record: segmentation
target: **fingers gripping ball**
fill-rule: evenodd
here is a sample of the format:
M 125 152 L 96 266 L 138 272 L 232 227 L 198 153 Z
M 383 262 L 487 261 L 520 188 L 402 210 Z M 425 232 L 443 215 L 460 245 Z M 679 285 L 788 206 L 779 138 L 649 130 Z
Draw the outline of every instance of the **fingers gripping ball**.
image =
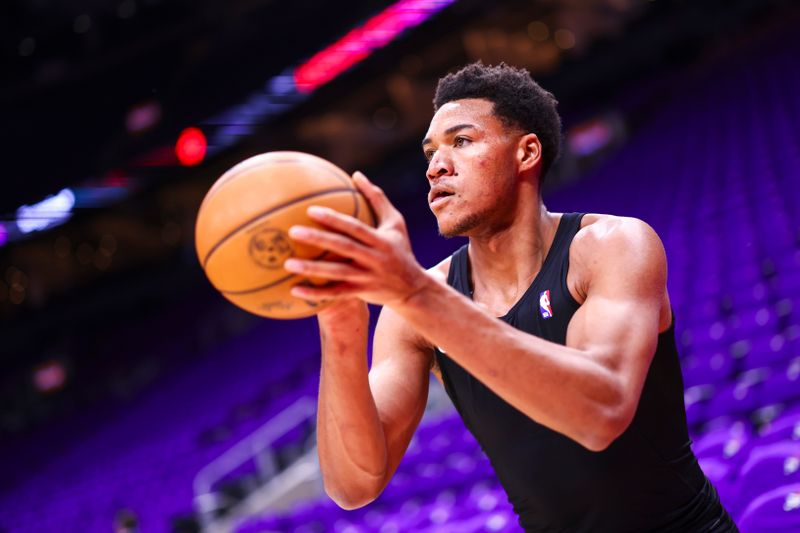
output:
M 331 259 L 331 253 L 291 240 L 287 229 L 296 224 L 321 227 L 306 215 L 307 208 L 312 205 L 322 205 L 353 216 L 372 226 L 376 224 L 369 205 L 345 172 L 325 159 L 301 152 L 269 152 L 248 159 L 238 164 L 221 176 L 208 192 L 200 207 L 196 223 L 195 243 L 199 260 L 212 285 L 234 304 L 260 316 L 287 319 L 311 316 L 325 306 L 295 298 L 289 292 L 297 284 L 323 285 L 325 280 L 304 278 L 284 270 L 283 262 L 290 257 L 305 259 Z

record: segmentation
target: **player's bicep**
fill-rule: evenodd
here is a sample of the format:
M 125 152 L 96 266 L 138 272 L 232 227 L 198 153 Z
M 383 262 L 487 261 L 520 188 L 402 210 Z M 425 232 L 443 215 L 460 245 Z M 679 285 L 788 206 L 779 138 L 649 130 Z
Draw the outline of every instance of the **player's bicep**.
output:
M 591 270 L 591 281 L 587 289 L 585 301 L 573 316 L 568 327 L 566 345 L 583 350 L 617 377 L 625 395 L 635 407 L 657 344 L 661 312 L 666 293 L 666 257 L 659 238 L 652 229 L 641 221 L 627 219 L 594 236 L 595 241 L 588 248 L 603 261 L 587 261 L 587 268 Z
M 384 307 L 379 318 L 374 337 L 372 366 L 369 373 L 370 385 L 385 435 L 388 455 L 387 482 L 396 470 L 421 419 L 427 403 L 432 353 L 431 348 L 426 348 L 419 337 L 402 318 L 389 308 Z
M 658 333 L 658 309 L 641 301 L 619 297 L 610 298 L 599 295 L 588 296 L 585 302 L 573 316 L 567 331 L 566 345 L 583 351 L 613 372 L 623 372 L 633 370 L 633 366 L 649 366 L 649 358 L 655 350 Z

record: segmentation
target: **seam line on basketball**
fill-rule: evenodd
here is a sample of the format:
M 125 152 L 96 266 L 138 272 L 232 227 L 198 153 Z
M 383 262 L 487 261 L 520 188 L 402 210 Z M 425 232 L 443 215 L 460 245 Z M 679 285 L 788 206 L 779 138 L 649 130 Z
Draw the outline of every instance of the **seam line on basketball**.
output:
M 241 230 L 261 218 L 274 212 L 285 208 L 295 203 L 322 196 L 339 193 L 353 193 L 353 189 L 349 188 L 337 188 L 305 195 L 285 202 L 260 213 L 252 217 L 232 230 L 215 244 L 207 253 L 202 264 L 204 270 L 207 266 L 208 262 L 210 258 L 217 249 L 229 239 Z
M 224 184 L 245 173 L 251 170 L 257 166 L 255 163 L 253 166 L 248 166 L 229 176 L 225 176 L 219 181 L 213 184 L 208 197 L 204 199 L 204 203 L 209 198 L 215 195 Z M 331 174 L 345 185 L 349 184 L 348 178 L 340 174 L 327 166 L 323 165 L 316 161 L 311 160 L 311 163 L 321 169 Z M 297 159 L 287 157 L 286 159 L 275 159 L 270 162 L 282 164 L 296 163 Z
M 270 288 L 274 286 L 279 285 L 289 280 L 294 277 L 300 277 L 294 274 L 289 274 L 281 278 L 263 286 L 258 287 L 244 290 L 230 291 L 220 290 L 221 293 L 229 295 L 239 295 L 251 293 L 256 292 Z
M 357 188 L 353 190 L 354 212 L 352 217 L 359 218 L 360 209 L 358 196 L 360 195 L 363 196 Z M 372 226 L 375 227 L 377 226 L 377 218 L 373 209 L 370 203 L 365 198 L 365 202 L 372 222 Z

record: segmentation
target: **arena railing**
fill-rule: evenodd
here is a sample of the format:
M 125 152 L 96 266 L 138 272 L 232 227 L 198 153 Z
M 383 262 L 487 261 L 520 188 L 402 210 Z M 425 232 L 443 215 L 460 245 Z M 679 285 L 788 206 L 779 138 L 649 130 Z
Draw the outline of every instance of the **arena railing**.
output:
M 236 502 L 231 502 L 220 489 L 223 482 L 232 479 L 236 471 L 254 465 L 259 484 L 264 485 L 280 473 L 287 465 L 281 465 L 277 443 L 283 438 L 299 428 L 314 427 L 317 404 L 316 400 L 308 395 L 300 398 L 260 427 L 231 447 L 199 471 L 193 481 L 195 511 L 204 530 Z M 308 447 L 309 441 L 316 440 L 309 437 L 305 440 L 303 448 Z

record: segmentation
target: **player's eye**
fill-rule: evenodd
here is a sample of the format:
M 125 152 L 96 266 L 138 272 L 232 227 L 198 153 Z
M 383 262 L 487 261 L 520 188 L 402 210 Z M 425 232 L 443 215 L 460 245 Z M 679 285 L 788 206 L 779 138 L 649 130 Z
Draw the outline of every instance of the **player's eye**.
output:
M 429 150 L 428 150 L 424 152 L 424 156 L 426 160 L 426 161 L 430 162 L 433 156 L 434 152 L 435 151 Z
M 459 147 L 464 146 L 464 144 L 469 142 L 469 139 L 459 136 L 455 138 L 454 142 L 455 146 Z

